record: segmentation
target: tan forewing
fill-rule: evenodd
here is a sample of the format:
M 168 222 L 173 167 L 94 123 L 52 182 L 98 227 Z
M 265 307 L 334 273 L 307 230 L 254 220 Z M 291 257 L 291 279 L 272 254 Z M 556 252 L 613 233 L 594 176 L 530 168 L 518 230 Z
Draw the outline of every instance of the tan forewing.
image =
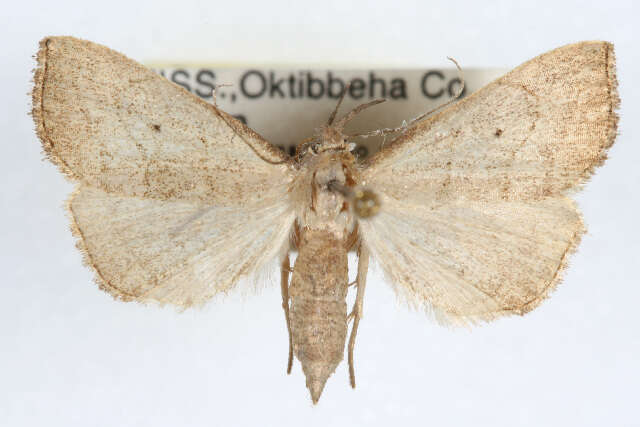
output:
M 235 119 L 139 64 L 103 46 L 70 37 L 50 37 L 41 41 L 33 95 L 33 114 L 38 133 L 48 157 L 70 177 L 113 194 L 168 200 L 188 200 L 209 203 L 236 205 L 267 193 L 272 184 L 286 179 L 287 156 Z
M 278 261 L 288 246 L 289 235 L 294 219 L 293 210 L 279 200 L 276 191 L 270 197 L 240 206 L 203 206 L 197 203 L 181 201 L 165 201 L 148 198 L 123 197 L 88 186 L 81 186 L 74 194 L 69 202 L 69 209 L 73 217 L 73 232 L 79 239 L 78 245 L 85 257 L 85 262 L 95 269 L 100 287 L 119 299 L 147 302 L 167 303 L 183 307 L 201 304 L 216 293 L 228 291 L 241 280 L 252 278 L 273 261 Z
M 362 236 L 398 293 L 411 304 L 431 308 L 442 321 L 455 323 L 470 323 L 490 320 L 504 314 L 526 312 L 537 306 L 558 282 L 569 254 L 579 241 L 583 228 L 578 210 L 564 194 L 584 183 L 603 160 L 616 135 L 618 100 L 612 44 L 603 42 L 585 42 L 563 47 L 537 57 L 436 116 L 412 128 L 372 158 L 362 171 L 361 182 L 381 194 L 382 206 L 380 215 L 360 224 Z
M 372 157 L 362 176 L 363 182 L 396 199 L 422 200 L 426 203 L 446 202 L 454 199 L 477 200 L 533 200 L 560 194 L 585 182 L 596 167 L 603 162 L 616 135 L 618 98 L 612 45 L 605 42 L 584 42 L 559 48 L 531 60 L 441 113 L 417 125 Z

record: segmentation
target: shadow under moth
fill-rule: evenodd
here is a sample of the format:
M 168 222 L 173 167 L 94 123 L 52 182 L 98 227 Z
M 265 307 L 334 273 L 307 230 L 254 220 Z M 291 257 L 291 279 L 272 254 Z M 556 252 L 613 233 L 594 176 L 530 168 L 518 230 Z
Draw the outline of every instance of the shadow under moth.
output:
M 32 96 L 32 115 L 47 158 L 77 185 L 68 202 L 73 232 L 86 263 L 93 269 L 100 288 L 121 300 L 175 305 L 184 308 L 201 305 L 214 295 L 230 290 L 276 262 L 281 268 L 282 301 L 289 338 L 288 372 L 295 356 L 300 361 L 313 402 L 317 402 L 325 384 L 347 351 L 351 384 L 355 386 L 353 351 L 362 309 L 369 259 L 378 262 L 397 295 L 411 306 L 425 310 L 443 324 L 476 324 L 506 315 L 527 313 L 541 303 L 558 284 L 569 257 L 585 231 L 580 213 L 570 195 L 588 180 L 616 138 L 618 99 L 613 45 L 601 41 L 583 42 L 562 47 L 532 59 L 467 98 L 396 130 L 394 139 L 368 160 L 358 161 L 346 125 L 359 111 L 380 101 L 366 103 L 339 117 L 336 112 L 289 156 L 233 117 L 126 57 L 103 46 L 70 37 L 48 37 L 40 42 Z M 358 251 L 357 280 L 349 284 L 347 254 Z M 355 286 L 356 300 L 349 315 L 346 300 L 350 284 Z M 290 252 L 297 250 L 296 262 L 290 267 Z

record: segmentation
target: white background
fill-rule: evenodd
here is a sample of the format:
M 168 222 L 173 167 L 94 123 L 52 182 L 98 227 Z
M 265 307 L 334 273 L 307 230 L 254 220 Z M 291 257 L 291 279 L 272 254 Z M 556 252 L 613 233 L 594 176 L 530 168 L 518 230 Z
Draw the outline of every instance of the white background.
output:
M 16 1 L 3 5 L 0 20 L 1 65 L 0 222 L 0 426 L 153 426 L 418 425 L 567 426 L 640 425 L 638 413 L 640 338 L 640 281 L 636 273 L 640 259 L 638 221 L 640 172 L 638 81 L 640 66 L 635 29 L 640 10 L 630 2 L 488 2 L 314 1 L 151 2 Z M 562 284 L 549 301 L 525 317 L 510 318 L 470 330 L 448 330 L 399 305 L 377 271 L 370 276 L 356 352 L 357 390 L 350 390 L 344 362 L 328 382 L 319 406 L 312 407 L 298 363 L 290 377 L 285 376 L 287 340 L 278 287 L 275 283 L 257 296 L 236 296 L 214 301 L 203 310 L 179 314 L 173 310 L 117 302 L 91 284 L 92 273 L 82 265 L 61 206 L 72 188 L 50 163 L 44 161 L 27 112 L 30 72 L 38 40 L 46 35 L 73 35 L 102 43 L 139 60 L 206 60 L 258 64 L 428 66 L 445 65 L 449 54 L 470 67 L 511 67 L 552 48 L 579 40 L 606 39 L 616 44 L 622 105 L 619 137 L 607 161 L 578 198 L 589 229 Z

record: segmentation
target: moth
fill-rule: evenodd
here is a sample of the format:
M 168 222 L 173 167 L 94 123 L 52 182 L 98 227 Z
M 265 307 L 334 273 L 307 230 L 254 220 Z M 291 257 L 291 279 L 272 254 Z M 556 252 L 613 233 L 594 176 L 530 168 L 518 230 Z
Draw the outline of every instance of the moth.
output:
M 564 46 L 532 59 L 467 98 L 401 129 L 390 143 L 364 162 L 353 155 L 354 143 L 344 128 L 357 113 L 379 101 L 366 103 L 338 118 L 337 111 L 289 156 L 233 117 L 126 57 L 100 45 L 70 37 L 48 37 L 40 42 L 32 96 L 32 115 L 47 158 L 78 185 L 68 201 L 72 231 L 86 263 L 93 269 L 100 288 L 120 300 L 174 305 L 183 308 L 201 305 L 213 296 L 241 285 L 275 262 L 280 266 L 282 300 L 289 340 L 287 373 L 291 371 L 294 354 L 300 362 L 313 403 L 317 402 L 327 380 L 347 353 L 351 385 L 355 387 L 353 354 L 361 315 L 369 260 L 378 262 L 397 295 L 411 307 L 425 310 L 442 323 L 468 325 L 531 311 L 556 287 L 585 230 L 579 209 L 569 196 L 588 181 L 616 138 L 618 98 L 613 45 L 596 40 Z M 355 303 L 349 315 L 346 300 L 349 287 L 347 253 L 358 251 Z M 291 267 L 290 256 L 295 249 L 297 257 Z M 347 345 L 348 323 L 353 323 Z

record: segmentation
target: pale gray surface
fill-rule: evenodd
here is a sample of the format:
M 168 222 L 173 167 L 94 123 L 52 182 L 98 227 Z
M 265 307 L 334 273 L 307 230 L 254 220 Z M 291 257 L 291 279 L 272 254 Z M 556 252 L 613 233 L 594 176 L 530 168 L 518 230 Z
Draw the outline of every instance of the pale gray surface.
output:
M 640 11 L 631 1 L 583 2 L 546 1 L 517 6 L 509 2 L 389 2 L 314 2 L 303 6 L 288 2 L 173 2 L 162 5 L 124 1 L 90 3 L 37 1 L 5 4 L 0 21 L 2 49 L 0 120 L 3 140 L 0 154 L 2 189 L 0 265 L 3 273 L 0 296 L 0 425 L 7 426 L 366 425 L 558 425 L 639 425 L 636 407 L 640 380 L 639 281 L 635 274 L 640 260 L 640 238 L 637 224 L 640 176 L 637 119 L 640 113 L 636 80 L 640 72 L 634 28 Z M 620 136 L 607 162 L 578 198 L 589 229 L 565 279 L 552 298 L 526 317 L 505 319 L 471 331 L 442 329 L 422 315 L 400 307 L 378 272 L 371 273 L 356 351 L 357 391 L 349 388 L 345 363 L 329 381 L 319 406 L 312 408 L 298 363 L 290 377 L 284 375 L 287 340 L 277 283 L 255 297 L 236 296 L 210 304 L 205 310 L 184 313 L 116 302 L 91 284 L 91 272 L 82 266 L 61 207 L 72 187 L 42 156 L 27 112 L 30 69 L 38 41 L 42 36 L 68 34 L 100 42 L 137 59 L 225 60 L 246 63 L 271 63 L 409 66 L 444 66 L 448 54 L 470 67 L 511 67 L 552 48 L 579 40 L 606 39 L 616 44 L 622 105 Z

